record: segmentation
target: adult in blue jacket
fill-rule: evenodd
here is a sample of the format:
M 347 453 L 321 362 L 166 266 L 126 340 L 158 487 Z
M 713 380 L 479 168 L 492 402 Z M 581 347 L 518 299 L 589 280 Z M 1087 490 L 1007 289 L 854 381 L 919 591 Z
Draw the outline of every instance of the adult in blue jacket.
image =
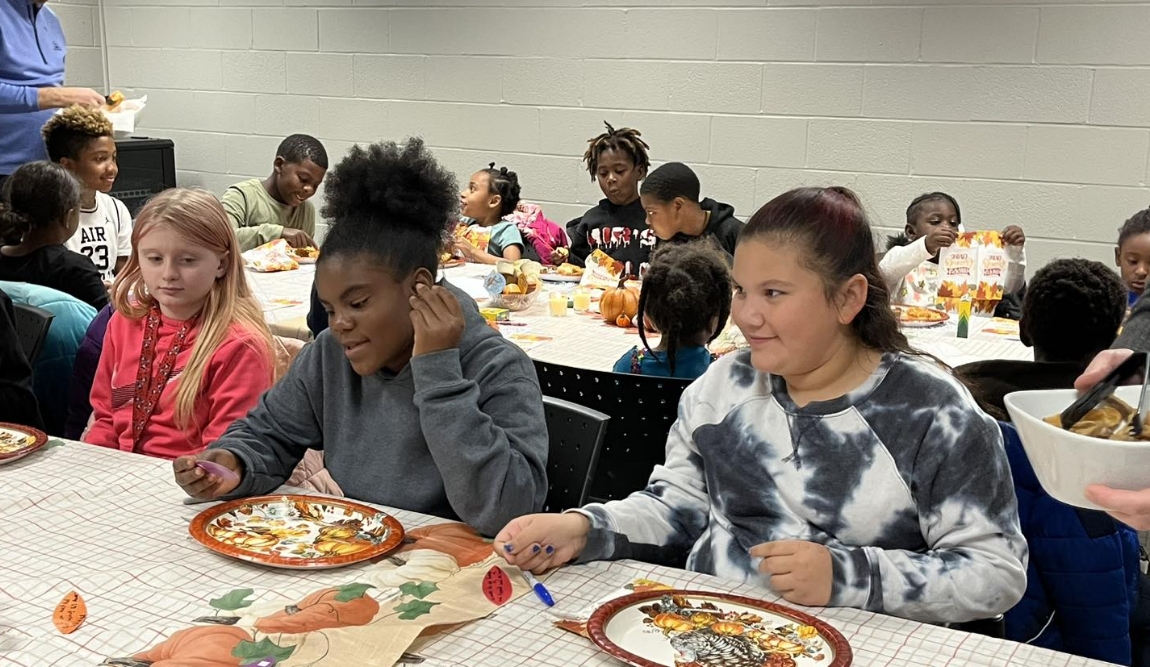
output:
M 73 105 L 96 106 L 103 104 L 103 96 L 90 88 L 63 87 L 65 71 L 66 42 L 59 20 L 43 0 L 0 0 L 0 147 L 0 183 L 20 165 L 27 162 L 47 159 L 46 151 L 39 131 L 56 109 Z

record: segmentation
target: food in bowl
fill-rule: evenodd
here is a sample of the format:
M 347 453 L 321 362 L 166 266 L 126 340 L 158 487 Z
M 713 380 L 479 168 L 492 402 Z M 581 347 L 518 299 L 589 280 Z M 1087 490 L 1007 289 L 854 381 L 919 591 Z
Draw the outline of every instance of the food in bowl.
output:
M 1133 435 L 1133 418 L 1136 414 L 1136 408 L 1120 399 L 1110 395 L 1067 430 L 1072 432 L 1092 437 L 1115 440 L 1130 441 L 1150 441 L 1150 429 L 1144 430 L 1140 436 Z M 1050 424 L 1062 429 L 1061 414 L 1056 414 L 1043 419 Z
M 512 311 L 521 311 L 531 307 L 540 291 L 539 275 L 542 269 L 541 265 L 535 261 L 521 259 L 517 261 L 499 260 L 496 265 L 495 274 L 489 277 L 488 288 L 492 296 L 491 302 L 493 306 L 505 308 Z M 502 277 L 503 285 L 500 291 L 498 277 Z
M 1078 393 L 1073 389 L 1014 392 L 1005 396 L 1005 404 L 1030 462 L 1041 485 L 1053 497 L 1061 502 L 1088 509 L 1102 509 L 1085 498 L 1085 490 L 1089 485 L 1100 484 L 1119 489 L 1136 490 L 1150 488 L 1150 443 L 1139 440 L 1092 436 L 1066 429 L 1047 420 L 1052 415 L 1058 415 L 1078 398 Z M 1123 386 L 1116 389 L 1115 396 L 1128 405 L 1136 404 L 1141 386 Z

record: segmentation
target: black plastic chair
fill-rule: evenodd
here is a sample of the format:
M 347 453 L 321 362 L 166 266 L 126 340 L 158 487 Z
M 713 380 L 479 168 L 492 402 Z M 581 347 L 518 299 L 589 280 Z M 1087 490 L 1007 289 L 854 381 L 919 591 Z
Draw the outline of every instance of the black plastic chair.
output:
M 34 366 L 48 333 L 54 314 L 47 310 L 23 304 L 14 304 L 15 324 L 17 335 L 23 351 L 30 364 Z
M 544 512 L 557 512 L 581 506 L 586 503 L 588 493 L 596 468 L 610 416 L 561 399 L 544 396 L 543 400 L 549 438 L 548 479 L 548 492 L 544 508 Z
M 981 619 L 960 623 L 946 624 L 946 627 L 960 631 L 989 637 L 999 639 L 1005 639 L 1006 633 L 1004 615 L 999 615 L 993 618 Z
M 603 413 L 610 417 L 598 466 L 588 494 L 587 502 L 601 502 L 623 498 L 633 492 L 645 488 L 654 466 L 665 461 L 667 435 L 677 416 L 679 398 L 692 380 L 654 377 L 578 369 L 561 365 L 535 361 L 535 367 L 544 394 L 572 402 Z

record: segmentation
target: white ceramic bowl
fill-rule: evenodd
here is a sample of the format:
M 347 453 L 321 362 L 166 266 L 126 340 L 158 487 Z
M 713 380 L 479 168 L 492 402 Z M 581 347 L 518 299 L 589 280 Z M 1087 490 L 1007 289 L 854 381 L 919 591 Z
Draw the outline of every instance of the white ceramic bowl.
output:
M 1103 509 L 1085 499 L 1084 491 L 1090 484 L 1103 484 L 1117 489 L 1138 490 L 1150 488 L 1150 442 L 1132 442 L 1108 440 L 1075 434 L 1044 422 L 1045 417 L 1058 414 L 1072 403 L 1078 395 L 1074 389 L 1015 392 L 1005 397 L 1005 404 L 1018 432 L 1027 455 L 1043 488 L 1053 497 L 1067 504 L 1089 509 Z M 1115 395 L 1131 405 L 1137 405 L 1140 386 L 1119 387 Z

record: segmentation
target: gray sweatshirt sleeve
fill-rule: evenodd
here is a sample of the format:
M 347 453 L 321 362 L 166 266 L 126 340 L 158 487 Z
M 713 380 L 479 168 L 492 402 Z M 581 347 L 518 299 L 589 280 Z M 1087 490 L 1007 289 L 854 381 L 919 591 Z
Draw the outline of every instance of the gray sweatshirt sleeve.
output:
M 236 421 L 210 448 L 226 449 L 240 458 L 246 469 L 240 484 L 228 497 L 241 497 L 271 492 L 286 481 L 309 448 L 322 449 L 322 434 L 317 406 L 322 405 L 320 396 L 313 396 L 312 392 L 320 392 L 320 380 L 323 376 L 321 356 L 315 344 L 304 347 L 284 377 L 263 394 L 254 408 L 244 417 Z
M 1150 300 L 1145 293 L 1139 298 L 1133 307 L 1130 315 L 1124 323 L 1120 334 L 1112 345 L 1114 349 L 1124 348 L 1139 351 L 1150 351 Z
M 540 389 L 528 361 L 511 357 L 523 353 L 509 346 L 506 352 L 498 352 L 491 362 L 496 370 L 486 374 L 478 381 L 464 377 L 458 348 L 414 357 L 411 362 L 415 391 L 414 398 L 425 440 L 442 477 L 449 503 L 460 518 L 483 535 L 494 535 L 513 518 L 541 510 L 547 492 L 546 465 L 548 442 Z M 505 345 L 503 339 L 491 339 L 491 345 Z

